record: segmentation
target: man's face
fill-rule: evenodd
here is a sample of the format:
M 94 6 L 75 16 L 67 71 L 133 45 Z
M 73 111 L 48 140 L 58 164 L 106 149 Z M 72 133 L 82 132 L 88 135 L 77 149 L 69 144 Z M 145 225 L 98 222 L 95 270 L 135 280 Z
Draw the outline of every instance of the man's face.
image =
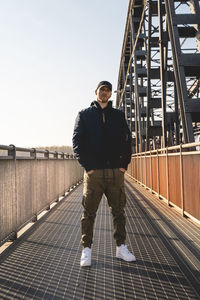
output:
M 103 103 L 107 103 L 112 94 L 112 93 L 108 87 L 106 86 L 105 86 L 98 88 L 95 92 L 95 93 L 97 96 L 97 100 Z

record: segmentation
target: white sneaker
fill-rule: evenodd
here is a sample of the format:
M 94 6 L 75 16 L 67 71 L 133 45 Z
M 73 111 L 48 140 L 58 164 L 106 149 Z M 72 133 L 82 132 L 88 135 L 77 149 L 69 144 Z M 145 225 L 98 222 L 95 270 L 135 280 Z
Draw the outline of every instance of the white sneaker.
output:
M 124 260 L 129 262 L 132 261 L 136 261 L 136 257 L 129 251 L 126 245 L 122 244 L 122 245 L 116 247 L 116 257 L 119 258 L 123 259 Z
M 87 266 L 91 266 L 91 249 L 88 247 L 84 248 L 84 250 L 83 248 L 80 262 L 80 266 L 82 267 Z

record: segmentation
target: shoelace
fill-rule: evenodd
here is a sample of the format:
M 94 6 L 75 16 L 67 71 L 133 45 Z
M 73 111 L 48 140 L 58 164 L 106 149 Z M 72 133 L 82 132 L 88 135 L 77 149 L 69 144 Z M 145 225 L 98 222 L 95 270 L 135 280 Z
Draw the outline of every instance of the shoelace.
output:
M 89 254 L 88 250 L 85 250 L 84 253 L 85 257 L 88 257 L 89 255 Z

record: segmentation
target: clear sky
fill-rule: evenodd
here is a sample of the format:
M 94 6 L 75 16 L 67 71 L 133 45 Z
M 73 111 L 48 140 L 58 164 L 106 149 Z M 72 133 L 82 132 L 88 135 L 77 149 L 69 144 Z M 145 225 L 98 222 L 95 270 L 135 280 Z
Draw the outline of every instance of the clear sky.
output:
M 98 82 L 102 80 L 110 80 L 116 90 L 121 52 L 129 0 L 75 0 L 0 0 L 0 127 L 0 144 L 8 145 L 13 144 L 24 147 L 32 147 L 58 145 L 71 145 L 74 121 L 78 111 L 90 105 L 91 101 L 95 99 L 94 91 Z M 116 96 L 114 93 L 112 97 L 115 103 Z

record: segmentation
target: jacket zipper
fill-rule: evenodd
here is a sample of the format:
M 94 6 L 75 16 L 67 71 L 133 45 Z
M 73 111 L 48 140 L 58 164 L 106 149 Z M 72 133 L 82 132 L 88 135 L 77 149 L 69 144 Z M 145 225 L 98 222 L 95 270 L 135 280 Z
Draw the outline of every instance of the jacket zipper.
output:
M 102 114 L 103 123 L 105 123 L 105 115 L 103 111 Z

